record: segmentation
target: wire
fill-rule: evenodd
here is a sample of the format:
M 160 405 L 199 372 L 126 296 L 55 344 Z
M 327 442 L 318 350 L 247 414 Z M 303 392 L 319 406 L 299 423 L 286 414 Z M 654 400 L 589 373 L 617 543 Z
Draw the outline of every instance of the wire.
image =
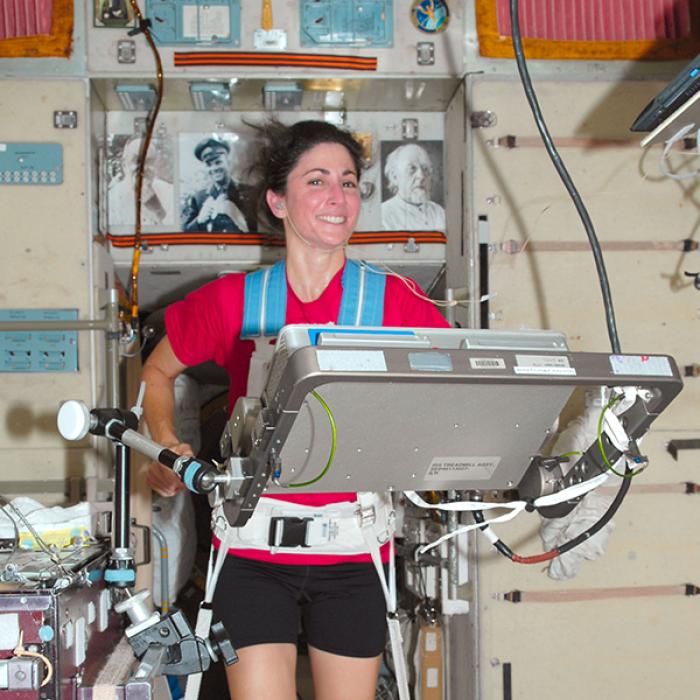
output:
M 19 641 L 13 652 L 16 657 L 28 657 L 37 658 L 43 662 L 46 668 L 44 677 L 41 683 L 40 688 L 45 686 L 53 679 L 53 666 L 50 660 L 45 656 L 38 652 L 27 649 L 23 646 L 23 630 L 20 630 Z
M 690 123 L 678 130 L 671 138 L 666 141 L 660 158 L 659 169 L 663 176 L 676 180 L 683 180 L 695 178 L 700 176 L 700 170 L 695 170 L 691 172 L 679 174 L 672 172 L 667 166 L 669 154 L 676 143 L 684 139 L 695 127 L 695 123 Z M 696 129 L 696 154 L 700 157 L 700 129 Z
M 460 300 L 454 299 L 450 300 L 434 299 L 420 292 L 417 283 L 411 278 L 404 276 L 390 268 L 385 264 L 376 262 L 370 263 L 357 258 L 351 258 L 358 262 L 366 269 L 372 273 L 387 276 L 392 276 L 398 278 L 409 290 L 413 295 L 420 299 L 428 302 L 440 308 L 447 308 L 460 305 L 465 305 L 477 303 L 483 303 L 491 299 L 497 295 L 496 293 L 482 295 L 478 300 Z
M 557 171 L 572 199 L 581 219 L 590 243 L 601 288 L 609 337 L 613 353 L 618 355 L 621 351 L 608 279 L 599 242 L 587 211 L 575 186 L 554 145 L 545 123 L 532 85 L 523 50 L 518 7 L 518 0 L 510 0 L 510 10 L 512 41 L 517 65 L 526 96 L 547 151 Z M 631 479 L 623 478 L 620 488 L 608 509 L 596 523 L 573 539 L 549 553 L 532 557 L 513 557 L 512 561 L 525 564 L 537 563 L 551 559 L 574 548 L 594 535 L 608 523 L 619 508 L 631 486 Z M 626 473 L 630 471 L 628 464 Z
M 0 502 L 5 508 L 9 508 L 16 516 L 27 528 L 42 551 L 48 556 L 51 561 L 64 576 L 70 577 L 72 575 L 64 567 L 59 556 L 49 546 L 38 533 L 23 513 L 8 500 L 0 494 Z
M 17 523 L 4 508 L 1 508 L 2 513 L 8 518 L 12 525 L 14 530 L 15 536 L 14 540 L 12 544 L 12 548 L 6 561 L 4 562 L 6 567 L 11 562 L 19 547 L 20 541 L 20 532 Z M 0 504 L 6 505 L 7 501 L 0 495 Z
M 612 398 L 603 409 L 598 420 L 597 433 L 597 442 L 601 455 L 606 466 L 609 471 L 622 478 L 631 478 L 639 474 L 645 470 L 646 466 L 641 467 L 635 470 L 629 470 L 623 473 L 616 470 L 607 457 L 604 446 L 602 436 L 602 428 L 606 412 L 618 401 L 623 397 L 619 395 Z
M 131 351 L 132 352 L 124 351 L 120 351 L 120 357 L 128 358 L 132 358 L 138 356 L 140 356 L 148 341 L 148 338 L 144 337 L 144 338 L 137 350 Z
M 316 483 L 324 477 L 330 468 L 334 460 L 337 443 L 337 432 L 335 420 L 331 409 L 321 396 L 315 390 L 310 393 L 314 398 L 318 400 L 328 416 L 331 430 L 331 448 L 327 462 L 321 473 L 312 479 L 302 482 L 286 484 L 286 487 L 293 488 L 299 488 L 308 486 Z
M 600 246 L 591 220 L 583 201 L 557 151 L 544 120 L 531 80 L 524 56 L 520 26 L 518 6 L 518 0 L 510 0 L 510 9 L 513 45 L 518 69 L 528 102 L 533 113 L 534 119 L 549 155 L 564 185 L 572 199 L 583 224 L 591 246 L 600 283 L 604 304 L 609 337 L 613 353 L 617 354 L 621 353 L 609 284 Z
M 499 552 L 515 563 L 526 564 L 535 564 L 549 561 L 574 548 L 594 535 L 607 524 L 619 507 L 629 489 L 631 478 L 643 471 L 645 467 L 635 470 L 628 469 L 625 473 L 618 472 L 610 462 L 606 454 L 602 440 L 602 429 L 605 413 L 623 397 L 619 395 L 611 398 L 609 402 L 603 407 L 598 421 L 597 440 L 602 457 L 609 471 L 623 478 L 623 482 L 608 510 L 604 514 L 599 521 L 575 538 L 559 547 L 540 554 L 524 557 L 513 553 L 511 549 L 492 532 L 488 524 L 484 525 L 483 513 L 479 511 L 473 512 L 473 517 L 480 529 Z M 582 453 L 574 451 L 565 453 L 560 456 L 565 457 Z
M 349 249 L 346 242 L 345 247 L 346 258 L 354 260 L 367 270 L 376 274 L 397 277 L 408 288 L 410 292 L 418 298 L 433 304 L 440 308 L 446 308 L 461 305 L 466 305 L 476 303 L 483 303 L 496 296 L 496 293 L 483 295 L 477 300 L 442 300 L 432 298 L 420 292 L 415 281 L 398 273 L 382 263 L 369 263 L 359 258 L 355 258 L 349 255 Z M 294 234 L 301 240 L 303 244 L 309 247 L 314 246 L 299 230 L 289 212 L 287 211 L 284 217 L 289 224 Z M 383 270 L 377 269 L 377 265 L 383 268 Z
M 138 21 L 138 31 L 143 33 L 153 54 L 156 65 L 156 97 L 153 105 L 148 114 L 146 128 L 139 155 L 135 185 L 135 223 L 133 253 L 130 275 L 130 292 L 129 299 L 130 307 L 128 317 L 131 327 L 135 328 L 138 323 L 139 304 L 138 299 L 138 279 L 141 250 L 142 231 L 141 216 L 143 180 L 146 158 L 151 142 L 156 120 L 159 113 L 162 101 L 164 88 L 163 71 L 161 58 L 149 28 L 151 22 L 144 17 L 136 0 L 128 0 Z

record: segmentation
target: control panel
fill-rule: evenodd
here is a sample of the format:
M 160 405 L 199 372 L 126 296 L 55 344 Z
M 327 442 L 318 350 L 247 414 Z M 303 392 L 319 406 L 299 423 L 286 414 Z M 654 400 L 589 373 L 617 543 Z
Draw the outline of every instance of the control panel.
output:
M 227 46 L 238 46 L 240 42 L 240 0 L 146 0 L 147 15 L 151 21 L 151 30 L 156 43 L 163 45 L 195 46 L 203 44 Z
M 2 331 L 0 335 L 0 372 L 75 372 L 78 368 L 78 343 L 76 331 Z M 13 321 L 56 321 L 77 320 L 78 312 L 74 309 L 0 309 L 0 322 Z
M 6 143 L 0 143 L 0 184 L 7 185 L 57 185 L 63 183 L 63 156 L 61 144 L 53 143 Z
M 300 22 L 300 44 L 305 47 L 393 47 L 393 11 L 392 0 L 302 0 Z

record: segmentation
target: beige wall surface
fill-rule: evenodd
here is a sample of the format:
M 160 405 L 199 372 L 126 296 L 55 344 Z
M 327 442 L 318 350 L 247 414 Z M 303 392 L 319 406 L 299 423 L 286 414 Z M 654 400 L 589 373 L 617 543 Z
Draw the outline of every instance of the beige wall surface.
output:
M 63 183 L 55 186 L 0 186 L 0 210 L 2 214 L 2 238 L 0 307 L 6 309 L 77 309 L 79 318 L 88 319 L 90 302 L 89 267 L 89 245 L 86 163 L 87 93 L 86 82 L 78 80 L 3 80 L 0 92 L 0 119 L 3 142 L 60 143 L 63 155 Z M 91 451 L 67 445 L 57 432 L 55 418 L 59 402 L 68 398 L 78 398 L 89 402 L 91 394 L 91 351 L 88 333 L 82 332 L 78 336 L 79 368 L 77 373 L 4 373 L 1 378 L 0 399 L 0 449 L 2 453 L 2 480 L 48 480 L 87 473 Z M 78 112 L 78 129 L 54 129 L 53 110 L 74 110 Z
M 654 424 L 641 446 L 651 465 L 638 477 L 616 517 L 607 553 L 599 560 L 584 563 L 577 577 L 563 582 L 548 578 L 545 564 L 527 567 L 510 564 L 481 540 L 479 562 L 482 698 L 503 698 L 503 663 L 512 663 L 513 697 L 537 700 L 557 699 L 690 697 L 694 691 L 695 649 L 685 641 L 697 637 L 699 621 L 694 597 L 638 597 L 564 603 L 509 603 L 498 597 L 506 592 L 678 585 L 700 581 L 697 496 L 674 493 L 641 493 L 642 485 L 659 486 L 697 480 L 693 452 L 682 452 L 676 463 L 667 452 L 666 443 L 672 438 L 697 437 L 700 432 L 700 379 L 687 378 L 683 392 Z M 697 361 L 697 340 L 700 327 L 700 294 L 682 273 L 699 270 L 697 255 L 670 246 L 697 236 L 700 208 L 695 179 L 678 182 L 662 177 L 658 168 L 659 146 L 644 152 L 628 125 L 662 85 L 639 82 L 608 83 L 538 82 L 535 86 L 550 132 L 591 216 L 601 242 L 613 296 L 622 351 L 633 354 L 670 353 L 681 367 Z M 605 352 L 611 350 L 592 256 L 589 250 L 535 250 L 538 245 L 584 244 L 587 238 L 574 208 L 539 139 L 519 82 L 476 80 L 469 109 L 496 112 L 497 125 L 474 131 L 474 217 L 488 217 L 490 292 L 497 294 L 490 302 L 491 328 L 551 328 L 567 333 L 571 350 Z M 519 555 L 542 552 L 538 516 L 526 515 L 496 530 Z M 510 134 L 516 136 L 517 148 L 495 147 L 493 141 Z M 509 240 L 519 243 L 522 252 L 507 253 Z M 677 166 L 690 157 L 676 152 L 672 160 Z M 626 250 L 606 250 L 622 241 Z

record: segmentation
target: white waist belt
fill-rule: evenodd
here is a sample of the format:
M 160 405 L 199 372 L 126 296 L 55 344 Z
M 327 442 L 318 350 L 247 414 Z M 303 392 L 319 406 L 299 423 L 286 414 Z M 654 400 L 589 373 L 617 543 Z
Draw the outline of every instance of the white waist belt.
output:
M 238 528 L 229 527 L 221 508 L 215 508 L 212 514 L 212 528 L 215 536 L 228 548 L 252 549 L 305 554 L 350 555 L 368 552 L 367 535 L 375 539 L 380 546 L 390 540 L 394 530 L 395 515 L 389 498 L 384 494 L 363 494 L 361 507 L 359 501 L 334 503 L 323 506 L 308 506 L 265 497 L 261 497 L 252 515 L 244 527 Z

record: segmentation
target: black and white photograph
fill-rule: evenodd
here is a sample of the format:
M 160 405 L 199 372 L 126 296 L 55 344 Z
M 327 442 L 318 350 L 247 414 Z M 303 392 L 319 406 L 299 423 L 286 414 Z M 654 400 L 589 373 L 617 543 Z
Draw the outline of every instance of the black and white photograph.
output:
M 445 230 L 444 190 L 443 185 L 443 142 L 437 140 L 425 141 L 382 141 L 381 146 L 382 190 L 381 221 L 383 230 Z
M 107 138 L 107 150 L 108 222 L 110 230 L 120 226 L 133 226 L 135 222 L 135 193 L 139 156 L 143 141 L 141 136 L 118 134 L 113 134 Z M 173 139 L 159 136 L 152 139 L 145 162 L 141 198 L 141 225 L 148 227 L 176 227 L 174 211 L 175 201 Z
M 253 198 L 252 188 L 245 181 L 251 150 L 256 146 L 253 139 L 236 133 L 228 132 L 224 134 L 204 133 L 181 134 L 179 144 L 180 156 L 181 230 L 187 232 L 206 232 L 243 233 L 256 232 L 256 204 Z

